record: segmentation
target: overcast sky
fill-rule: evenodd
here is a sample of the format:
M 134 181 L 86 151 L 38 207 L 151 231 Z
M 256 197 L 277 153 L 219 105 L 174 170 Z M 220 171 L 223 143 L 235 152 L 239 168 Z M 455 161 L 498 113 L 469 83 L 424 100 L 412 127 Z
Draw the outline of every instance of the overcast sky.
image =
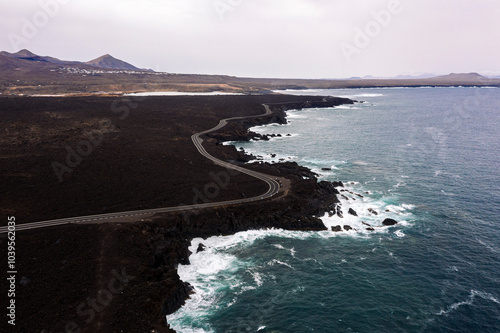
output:
M 496 0 L 143 0 L 26 0 L 20 1 L 0 0 L 0 49 L 11 52 L 26 48 L 39 55 L 50 55 L 61 59 L 87 61 L 107 53 L 142 68 L 178 73 L 224 74 L 253 77 L 313 78 L 337 78 L 368 75 L 387 76 L 412 73 L 489 72 L 500 74 L 500 1 Z

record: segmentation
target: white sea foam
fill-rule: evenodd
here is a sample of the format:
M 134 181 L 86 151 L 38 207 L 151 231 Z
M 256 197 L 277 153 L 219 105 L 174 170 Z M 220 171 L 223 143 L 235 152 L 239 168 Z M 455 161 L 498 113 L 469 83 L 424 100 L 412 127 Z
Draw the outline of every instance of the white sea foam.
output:
M 349 162 L 353 165 L 365 166 L 369 166 L 370 164 L 371 163 L 359 160 L 356 160 Z
M 323 167 L 335 168 L 339 168 L 336 166 L 340 166 L 347 163 L 345 161 L 341 161 L 332 159 L 325 159 L 315 158 L 305 157 L 300 159 L 299 163 L 304 163 L 311 166 L 311 164 L 314 168 L 314 166 L 322 168 Z
M 195 292 L 181 309 L 167 318 L 168 322 L 179 332 L 190 332 L 191 327 L 190 323 L 196 318 L 205 316 L 212 312 L 218 305 L 221 292 L 228 289 L 241 292 L 242 286 L 241 274 L 235 273 L 248 270 L 249 264 L 240 261 L 235 255 L 231 254 L 231 250 L 238 247 L 251 245 L 256 240 L 265 236 L 260 232 L 251 231 L 243 233 L 239 233 L 231 236 L 211 237 L 205 240 L 199 238 L 193 239 L 189 250 L 193 253 L 190 257 L 191 265 L 179 265 L 178 274 L 182 280 L 191 284 Z M 259 273 L 250 271 L 256 285 L 249 287 L 257 288 L 262 285 L 262 278 Z M 199 243 L 205 244 L 206 250 L 196 253 Z M 234 300 L 225 305 L 228 307 L 234 304 Z M 197 332 L 206 332 L 202 329 Z
M 357 110 L 361 108 L 358 107 L 346 105 L 339 105 L 341 106 L 337 106 L 333 109 L 342 109 Z
M 191 265 L 180 265 L 177 270 L 181 280 L 190 283 L 194 288 L 195 293 L 187 300 L 185 305 L 175 313 L 168 316 L 168 321 L 178 332 L 211 332 L 212 328 L 198 329 L 192 329 L 192 322 L 208 315 L 220 307 L 232 307 L 237 301 L 240 294 L 260 288 L 268 280 L 272 280 L 272 276 L 265 276 L 249 263 L 243 262 L 231 253 L 253 245 L 255 241 L 269 237 L 277 237 L 287 239 L 335 238 L 340 236 L 358 238 L 372 237 L 370 235 L 390 232 L 390 227 L 382 226 L 381 222 L 387 217 L 399 218 L 400 225 L 406 224 L 400 218 L 410 219 L 412 205 L 400 206 L 388 205 L 382 200 L 366 197 L 362 198 L 347 192 L 341 192 L 348 194 L 348 199 L 341 199 L 344 218 L 326 216 L 321 219 L 328 228 L 334 225 L 349 225 L 354 229 L 347 232 L 334 232 L 330 230 L 317 232 L 288 231 L 279 229 L 257 230 L 252 230 L 228 236 L 211 237 L 207 239 L 193 239 L 189 249 L 193 253 L 190 257 Z M 269 260 L 266 265 L 272 266 L 279 265 L 294 270 L 292 265 L 282 258 Z M 277 243 L 272 245 L 279 250 L 289 251 L 293 258 L 296 253 L 294 248 L 287 248 L 281 244 Z M 220 295 L 232 292 L 231 300 L 221 303 Z M 196 253 L 199 243 L 205 244 L 206 250 Z M 358 213 L 358 217 L 348 214 L 348 208 L 353 208 Z M 242 282 L 245 274 L 251 277 L 252 284 Z M 398 237 L 404 237 L 404 232 L 396 230 L 394 234 Z M 373 215 L 367 208 L 374 208 L 380 215 Z M 366 231 L 367 226 L 364 222 L 374 227 L 375 231 Z M 354 188 L 346 187 L 348 191 L 355 193 Z M 392 210 L 388 213 L 383 210 L 388 207 Z
M 477 297 L 479 297 L 485 300 L 488 300 L 493 302 L 497 304 L 500 304 L 500 302 L 497 297 L 489 293 L 483 292 L 481 291 L 471 290 L 469 295 L 467 299 L 463 301 L 454 303 L 451 305 L 445 310 L 440 310 L 437 314 L 437 315 L 443 315 L 447 316 L 451 313 L 457 310 L 462 306 L 467 305 L 472 305 Z
M 306 239 L 312 237 L 320 237 L 318 233 L 308 232 L 289 231 L 277 229 L 270 229 L 266 230 L 252 230 L 228 236 L 219 236 L 206 239 L 197 238 L 192 240 L 189 250 L 193 253 L 190 257 L 191 265 L 179 265 L 178 273 L 182 281 L 188 282 L 193 287 L 195 292 L 177 312 L 166 317 L 171 327 L 180 332 L 195 332 L 200 333 L 213 331 L 209 326 L 202 329 L 193 329 L 192 322 L 199 322 L 200 318 L 207 317 L 215 310 L 224 307 L 232 307 L 237 301 L 240 294 L 260 288 L 268 280 L 273 280 L 274 276 L 266 276 L 257 271 L 258 267 L 253 267 L 251 263 L 243 262 L 231 253 L 249 247 L 256 241 L 270 236 L 295 239 Z M 272 259 L 266 265 L 273 266 L 278 265 L 293 269 L 295 268 L 284 260 Z M 222 303 L 221 295 L 230 293 L 231 300 Z M 290 251 L 293 257 L 295 249 L 287 249 L 279 244 L 275 244 L 276 248 Z M 251 276 L 252 284 L 242 283 L 245 275 Z M 199 243 L 205 244 L 206 250 L 196 253 Z
M 385 94 L 375 93 L 361 93 L 359 94 L 354 94 L 338 95 L 338 97 L 349 98 L 359 98 L 359 97 L 363 98 L 368 97 L 368 98 L 377 97 L 383 97 L 384 95 Z
M 261 287 L 263 283 L 262 277 L 260 273 L 257 272 L 253 272 L 251 273 L 257 286 L 257 287 Z
M 295 257 L 296 252 L 294 248 L 288 249 L 286 248 L 280 244 L 273 244 L 273 246 L 277 248 L 282 250 L 286 250 L 289 251 L 292 257 Z
M 292 156 L 276 154 L 275 154 L 274 158 L 271 154 L 262 155 L 258 155 L 258 153 L 257 152 L 250 149 L 245 152 L 252 154 L 258 158 L 255 160 L 250 161 L 249 163 L 253 163 L 264 162 L 273 163 L 284 162 L 295 161 L 297 157 L 296 156 Z
M 287 119 L 306 119 L 309 117 L 302 111 L 287 111 Z
M 396 230 L 394 234 L 398 237 L 400 238 L 405 237 L 405 234 L 400 230 Z
M 339 201 L 340 199 L 340 209 L 342 212 L 342 218 L 336 214 L 330 217 L 328 213 L 321 218 L 326 227 L 330 230 L 335 226 L 341 226 L 344 232 L 337 232 L 334 234 L 358 235 L 356 236 L 366 237 L 374 233 L 386 233 L 394 227 L 385 226 L 381 223 L 387 218 L 391 218 L 399 222 L 397 226 L 406 226 L 414 219 L 412 211 L 416 206 L 409 204 L 396 205 L 392 203 L 394 201 L 392 197 L 372 198 L 362 187 L 358 182 L 347 182 L 344 188 L 337 188 L 340 192 Z M 401 231 L 396 230 L 394 234 L 398 237 L 403 237 L 406 235 Z M 351 208 L 358 216 L 352 215 L 348 212 Z M 344 226 L 347 226 L 353 229 L 346 232 Z
M 275 259 L 274 259 L 269 262 L 268 263 L 269 266 L 273 266 L 277 264 L 285 266 L 291 269 L 294 269 L 291 265 L 282 261 Z

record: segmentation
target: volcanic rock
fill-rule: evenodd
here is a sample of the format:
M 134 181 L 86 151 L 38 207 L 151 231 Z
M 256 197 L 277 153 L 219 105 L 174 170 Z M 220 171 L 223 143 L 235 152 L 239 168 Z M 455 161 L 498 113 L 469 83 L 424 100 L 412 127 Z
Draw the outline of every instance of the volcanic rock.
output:
M 389 226 L 396 225 L 398 222 L 393 219 L 388 218 L 386 219 L 382 222 L 384 224 L 382 225 Z
M 333 181 L 332 183 L 334 187 L 344 187 L 344 183 L 343 185 L 342 181 Z
M 357 216 L 358 216 L 357 212 L 353 209 L 351 208 L 350 207 L 348 212 L 350 215 Z
M 205 251 L 206 248 L 205 245 L 204 245 L 201 243 L 199 243 L 196 253 L 202 252 Z

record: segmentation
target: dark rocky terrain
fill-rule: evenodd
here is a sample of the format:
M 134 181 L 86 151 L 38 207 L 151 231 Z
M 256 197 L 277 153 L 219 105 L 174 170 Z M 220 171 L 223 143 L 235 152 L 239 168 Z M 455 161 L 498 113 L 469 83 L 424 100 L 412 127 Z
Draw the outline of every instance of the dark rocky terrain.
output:
M 4 128 L 0 137 L 2 163 L 0 173 L 2 188 L 1 206 L 4 226 L 8 216 L 16 216 L 17 224 L 53 218 L 193 203 L 196 191 L 214 180 L 212 175 L 224 171 L 199 154 L 189 138 L 192 134 L 215 126 L 221 118 L 262 114 L 264 110 L 261 103 L 269 103 L 274 114 L 266 117 L 245 119 L 231 124 L 205 141 L 207 150 L 217 157 L 232 161 L 243 161 L 248 159 L 233 147 L 219 145 L 220 141 L 252 137 L 247 132 L 247 128 L 260 123 L 285 122 L 284 109 L 335 105 L 353 102 L 345 99 L 266 95 L 262 96 L 168 97 L 151 97 L 143 99 L 99 97 L 76 98 L 0 98 L 1 118 Z M 191 214 L 167 214 L 144 221 L 119 221 L 107 224 L 73 225 L 19 232 L 16 241 L 19 284 L 17 296 L 17 324 L 13 332 L 142 332 L 147 331 L 166 332 L 165 315 L 178 309 L 192 290 L 180 280 L 176 272 L 177 265 L 189 263 L 188 247 L 192 238 L 234 233 L 239 231 L 270 227 L 297 230 L 325 230 L 324 224 L 315 216 L 333 210 L 338 201 L 333 183 L 319 182 L 311 171 L 294 163 L 270 164 L 259 163 L 248 166 L 259 171 L 289 179 L 291 184 L 287 195 L 267 202 L 197 211 Z M 213 201 L 240 198 L 265 192 L 267 185 L 246 175 L 235 175 Z M 97 144 L 63 175 L 61 183 L 53 169 L 53 162 L 67 163 L 68 145 L 76 151 L 83 139 Z M 6 249 L 6 240 L 4 235 L 0 240 L 0 248 Z M 1 261 L 6 262 L 6 252 L 1 250 Z M 4 293 L 7 287 L 4 279 L 1 285 Z M 88 132 L 96 134 L 92 141 Z

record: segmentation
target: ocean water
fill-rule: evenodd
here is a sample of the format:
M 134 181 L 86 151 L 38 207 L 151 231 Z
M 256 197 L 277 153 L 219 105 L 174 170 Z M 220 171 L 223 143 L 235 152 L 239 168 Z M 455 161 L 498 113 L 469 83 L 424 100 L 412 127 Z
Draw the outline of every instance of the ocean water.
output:
M 394 88 L 388 89 L 317 90 L 287 92 L 293 94 L 346 96 L 364 102 L 349 106 L 288 112 L 289 124 L 263 126 L 252 129 L 261 133 L 283 135 L 268 141 L 233 143 L 266 160 L 293 160 L 316 171 L 323 180 L 342 180 L 345 185 L 342 200 L 343 218 L 323 216 L 325 226 L 348 225 L 354 229 L 346 232 L 293 232 L 281 230 L 249 231 L 230 236 L 193 240 L 191 250 L 194 254 L 200 242 L 207 246 L 207 251 L 191 255 L 191 265 L 179 266 L 180 277 L 194 286 L 196 292 L 181 310 L 167 317 L 171 326 L 179 332 L 500 332 L 500 89 L 474 88 Z M 383 227 L 381 221 L 388 216 L 401 222 L 394 227 Z M 359 216 L 347 214 L 352 207 Z

